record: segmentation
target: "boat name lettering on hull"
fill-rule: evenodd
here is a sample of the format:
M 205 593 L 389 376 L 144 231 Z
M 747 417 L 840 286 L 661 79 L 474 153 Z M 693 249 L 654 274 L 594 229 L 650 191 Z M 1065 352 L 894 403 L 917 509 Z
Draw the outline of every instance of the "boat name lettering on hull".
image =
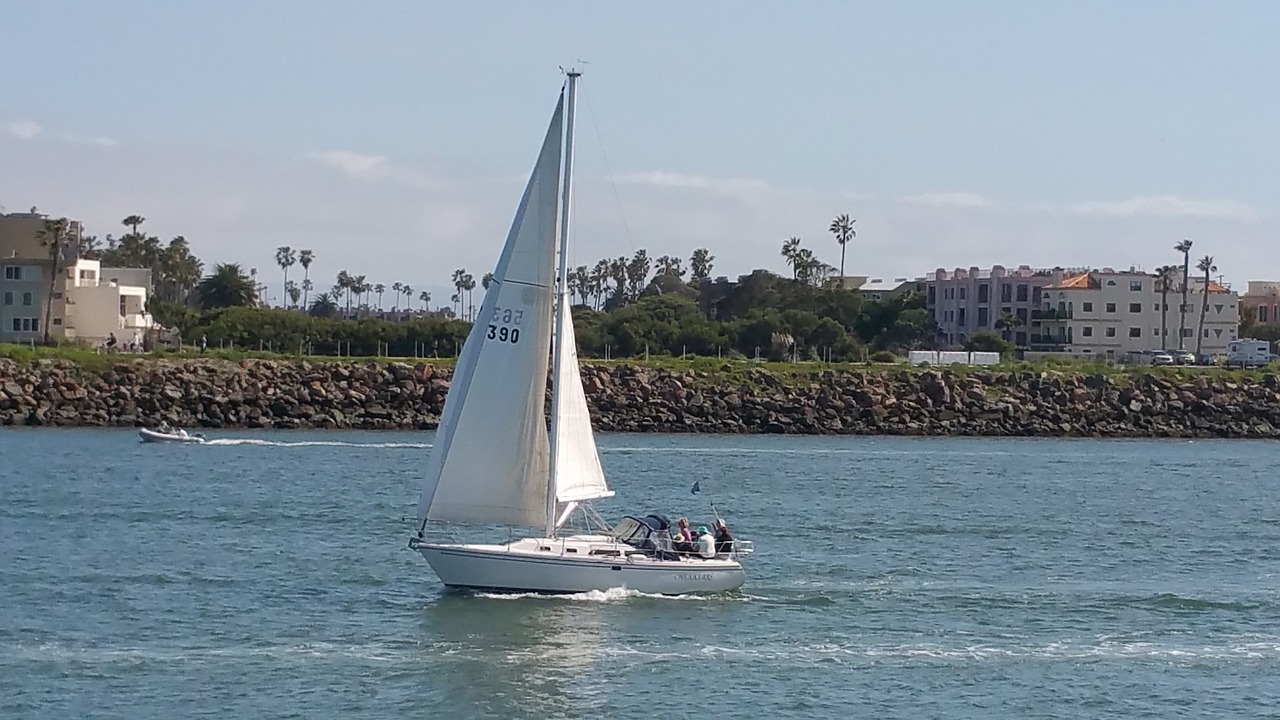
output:
M 679 573 L 674 576 L 678 580 L 711 580 L 713 576 L 709 573 Z

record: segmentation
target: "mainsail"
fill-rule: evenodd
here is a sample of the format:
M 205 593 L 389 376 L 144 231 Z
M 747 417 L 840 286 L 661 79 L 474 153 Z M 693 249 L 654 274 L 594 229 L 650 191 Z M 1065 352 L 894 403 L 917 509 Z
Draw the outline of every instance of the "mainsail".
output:
M 418 519 L 536 527 L 544 524 L 550 451 L 544 409 L 552 327 L 555 245 L 564 99 L 562 91 L 533 172 L 524 193 L 490 285 L 456 366 L 418 506 Z

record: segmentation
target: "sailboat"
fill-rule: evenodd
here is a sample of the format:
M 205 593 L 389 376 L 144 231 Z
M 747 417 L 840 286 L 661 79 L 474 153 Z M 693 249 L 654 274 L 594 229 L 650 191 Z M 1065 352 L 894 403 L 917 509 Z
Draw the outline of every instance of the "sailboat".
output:
M 612 496 L 601 465 L 582 382 L 570 309 L 566 253 L 572 196 L 573 132 L 578 72 L 569 69 L 544 140 L 483 301 L 457 363 L 425 475 L 418 507 L 418 531 L 408 545 L 422 555 L 446 587 L 504 592 L 568 593 L 625 588 L 647 593 L 672 594 L 727 591 L 740 587 L 746 579 L 740 560 L 752 551 L 750 542 L 735 539 L 728 549 L 711 558 L 670 553 L 669 524 L 663 515 L 632 515 L 610 527 L 591 502 Z M 492 544 L 463 544 L 431 541 L 425 533 L 429 522 L 541 529 L 541 535 Z M 560 532 L 575 515 L 587 529 L 575 535 Z M 551 370 L 550 429 L 545 413 L 547 370 Z

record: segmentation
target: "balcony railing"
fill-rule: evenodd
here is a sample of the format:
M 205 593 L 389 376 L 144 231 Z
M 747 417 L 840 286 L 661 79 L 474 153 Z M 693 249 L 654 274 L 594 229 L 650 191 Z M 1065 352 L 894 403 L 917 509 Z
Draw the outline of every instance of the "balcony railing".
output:
M 1053 309 L 1032 309 L 1031 314 L 1032 320 L 1067 320 L 1073 318 L 1073 310 L 1069 309 L 1065 310 Z

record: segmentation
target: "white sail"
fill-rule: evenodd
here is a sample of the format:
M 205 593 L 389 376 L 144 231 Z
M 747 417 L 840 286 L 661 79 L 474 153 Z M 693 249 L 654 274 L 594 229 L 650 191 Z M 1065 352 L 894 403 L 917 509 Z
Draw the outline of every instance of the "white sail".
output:
M 457 363 L 424 482 L 418 510 L 419 521 L 431 520 L 538 527 L 544 524 L 550 452 L 544 411 L 552 325 L 555 244 L 564 98 L 562 94 L 489 287 Z
M 607 497 L 613 494 L 608 488 L 597 450 L 581 377 L 571 313 L 566 306 L 563 331 L 564 341 L 556 351 L 562 354 L 558 387 L 562 395 L 557 429 L 558 435 L 555 447 L 555 485 L 557 502 L 564 503 Z

